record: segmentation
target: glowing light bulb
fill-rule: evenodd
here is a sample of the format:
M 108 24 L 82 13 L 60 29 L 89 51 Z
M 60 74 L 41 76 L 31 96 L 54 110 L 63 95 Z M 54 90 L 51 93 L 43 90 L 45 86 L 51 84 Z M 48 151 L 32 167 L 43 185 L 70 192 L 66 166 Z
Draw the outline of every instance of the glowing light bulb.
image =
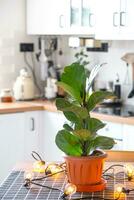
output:
M 45 172 L 45 162 L 43 161 L 37 161 L 35 162 L 34 162 L 33 166 L 33 170 L 34 172 L 43 173 Z
M 124 185 L 122 184 L 116 184 L 114 190 L 114 198 L 124 197 L 125 196 L 124 189 Z
M 27 180 L 31 181 L 33 179 L 34 175 L 34 173 L 30 171 L 26 171 L 24 174 L 24 179 Z
M 132 164 L 128 163 L 125 165 L 124 166 L 125 172 L 128 177 L 128 180 L 131 180 L 134 174 L 134 166 Z
M 24 186 L 26 186 L 26 187 L 30 185 L 32 180 L 34 177 L 34 173 L 30 171 L 26 171 L 24 174 L 24 179 L 25 181 Z
M 54 174 L 59 172 L 63 170 L 62 169 L 58 164 L 52 163 L 48 165 L 45 171 L 45 172 L 47 175 L 50 174 Z
M 69 196 L 75 193 L 77 189 L 75 185 L 71 183 L 69 183 L 65 186 L 64 193 L 64 197 L 67 196 Z

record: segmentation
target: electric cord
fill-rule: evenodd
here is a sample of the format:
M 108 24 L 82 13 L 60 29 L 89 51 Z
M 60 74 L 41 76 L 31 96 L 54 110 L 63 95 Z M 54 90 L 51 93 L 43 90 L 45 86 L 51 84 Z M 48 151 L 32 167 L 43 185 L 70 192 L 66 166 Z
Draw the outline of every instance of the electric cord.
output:
M 108 171 L 114 167 L 124 167 L 124 165 L 118 164 L 114 164 L 112 165 L 105 170 L 103 171 L 103 175 Z
M 52 190 L 57 190 L 61 192 L 64 192 L 62 190 L 58 188 L 52 187 L 45 185 L 37 183 L 33 181 L 30 181 L 30 183 L 38 186 L 46 188 Z M 28 185 L 27 184 L 27 186 L 28 186 Z
M 105 170 L 104 169 L 103 176 L 102 177 L 106 179 L 104 180 L 114 179 L 115 177 L 109 174 L 107 174 L 105 173 L 111 170 L 111 169 L 114 170 L 114 167 L 120 167 L 124 168 L 124 165 L 119 164 L 116 164 L 112 165 L 108 168 Z M 117 178 L 116 176 L 116 180 L 119 181 L 127 180 L 131 180 L 131 182 L 133 182 L 132 179 L 134 176 L 133 176 L 130 178 L 126 176 L 125 178 Z M 117 172 L 116 175 L 117 176 L 122 173 L 124 173 L 122 170 L 121 172 Z M 110 178 L 105 178 L 108 177 Z
M 61 171 L 53 173 L 54 174 L 49 174 L 45 176 L 39 178 L 35 178 L 30 181 L 38 181 L 43 180 L 50 177 L 54 176 L 63 172 L 65 172 L 65 170 L 61 170 Z
M 33 151 L 32 152 L 31 154 L 34 159 L 38 161 L 41 160 L 39 161 L 43 161 L 43 160 L 39 154 L 37 152 Z
M 37 82 L 36 76 L 32 66 L 29 64 L 27 57 L 27 53 L 25 51 L 24 54 L 24 62 L 25 62 L 27 66 L 30 70 L 32 74 L 34 83 L 38 90 L 41 96 L 42 96 L 42 93 L 40 88 Z M 33 65 L 34 66 L 35 66 L 32 52 L 31 54 L 31 58 Z

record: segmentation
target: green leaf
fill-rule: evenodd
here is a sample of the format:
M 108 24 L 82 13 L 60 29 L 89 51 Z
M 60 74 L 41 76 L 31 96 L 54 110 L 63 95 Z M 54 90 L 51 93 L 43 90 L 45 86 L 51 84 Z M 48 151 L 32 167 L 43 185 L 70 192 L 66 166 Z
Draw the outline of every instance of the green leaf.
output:
M 90 118 L 89 116 L 86 120 L 87 125 L 87 129 L 91 131 L 92 133 L 97 132 L 97 131 L 105 126 L 106 125 L 99 120 L 95 118 Z
M 87 117 L 88 117 L 88 113 L 87 109 L 76 105 L 71 104 L 71 103 L 66 100 L 62 98 L 57 98 L 56 101 L 56 105 L 58 110 L 65 111 L 69 111 L 74 113 L 79 117 L 83 119 Z
M 60 87 L 66 92 L 80 103 L 82 102 L 81 95 L 80 97 L 80 92 L 77 90 L 76 90 L 72 87 L 63 82 L 57 82 L 57 85 Z
M 78 121 L 78 118 L 76 114 L 72 112 L 66 111 L 64 112 L 63 112 L 66 118 L 70 121 L 74 123 Z
M 76 130 L 72 132 L 82 140 L 85 141 L 89 140 L 91 136 L 91 132 L 85 129 L 79 129 L 81 130 Z
M 59 150 L 60 149 L 68 155 L 77 156 L 81 156 L 82 154 L 82 149 L 81 144 L 78 138 L 79 137 L 77 137 L 69 132 L 65 130 L 62 130 L 57 133 L 55 141 L 57 146 L 58 146 Z
M 112 138 L 104 136 L 98 136 L 94 139 L 93 143 L 93 147 L 94 149 L 98 148 L 103 149 L 110 149 L 114 146 L 115 142 Z
M 85 71 L 84 66 L 79 64 L 80 63 L 74 63 L 69 66 L 67 66 L 64 68 L 64 72 L 62 74 L 61 78 L 61 82 L 65 84 L 64 86 L 69 90 L 69 94 L 73 94 L 73 96 L 75 93 L 75 97 L 79 99 L 76 100 L 83 102 L 82 101 L 84 97 L 86 84 L 86 75 Z M 67 87 L 68 84 L 68 89 Z M 71 88 L 71 93 L 70 91 Z M 69 87 L 70 85 L 70 89 Z M 62 85 L 63 87 L 63 84 Z M 72 92 L 73 90 L 73 93 Z
M 105 99 L 111 98 L 116 95 L 113 94 L 113 93 L 105 91 L 95 91 L 97 92 L 93 92 L 89 98 L 87 104 L 89 112 L 90 111 L 98 104 L 100 103 Z
M 63 112 L 65 116 L 71 123 L 75 124 L 75 129 L 82 129 L 83 128 L 83 124 L 82 119 L 81 119 L 78 117 L 77 116 L 75 113 L 66 111 L 64 112 Z
M 64 124 L 63 126 L 65 130 L 69 131 L 73 131 L 72 127 L 67 124 Z

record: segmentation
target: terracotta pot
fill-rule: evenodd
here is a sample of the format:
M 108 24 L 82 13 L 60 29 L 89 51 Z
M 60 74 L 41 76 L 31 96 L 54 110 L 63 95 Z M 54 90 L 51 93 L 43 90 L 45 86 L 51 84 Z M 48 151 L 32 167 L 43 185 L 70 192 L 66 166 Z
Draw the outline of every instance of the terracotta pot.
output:
M 102 177 L 102 173 L 105 157 L 106 159 L 107 155 L 106 153 L 101 154 L 103 155 L 95 156 L 90 156 L 78 157 L 68 156 L 64 157 L 67 165 L 67 169 L 68 181 L 76 185 L 77 189 L 77 191 L 84 192 L 91 192 L 104 190 L 105 186 L 106 186 L 106 182 Z

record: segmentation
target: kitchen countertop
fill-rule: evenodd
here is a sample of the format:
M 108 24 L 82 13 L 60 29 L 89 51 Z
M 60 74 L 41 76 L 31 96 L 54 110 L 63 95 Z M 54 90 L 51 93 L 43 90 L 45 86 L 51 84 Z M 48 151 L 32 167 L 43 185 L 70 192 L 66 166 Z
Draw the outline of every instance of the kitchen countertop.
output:
M 21 112 L 30 111 L 43 110 L 56 111 L 57 111 L 54 101 L 42 100 L 39 100 L 35 101 L 18 101 L 10 103 L 0 103 L 0 114 L 5 114 L 12 113 Z
M 32 101 L 24 101 L 8 103 L 0 103 L 0 114 L 16 113 L 19 112 L 34 111 L 41 110 L 45 110 L 53 112 L 57 112 L 57 109 L 55 105 L 55 101 L 45 100 L 36 100 Z M 126 117 L 120 116 L 110 115 L 94 112 L 92 112 L 91 115 L 93 117 L 98 118 L 105 121 L 109 121 L 111 122 L 127 124 L 134 125 L 134 117 Z

